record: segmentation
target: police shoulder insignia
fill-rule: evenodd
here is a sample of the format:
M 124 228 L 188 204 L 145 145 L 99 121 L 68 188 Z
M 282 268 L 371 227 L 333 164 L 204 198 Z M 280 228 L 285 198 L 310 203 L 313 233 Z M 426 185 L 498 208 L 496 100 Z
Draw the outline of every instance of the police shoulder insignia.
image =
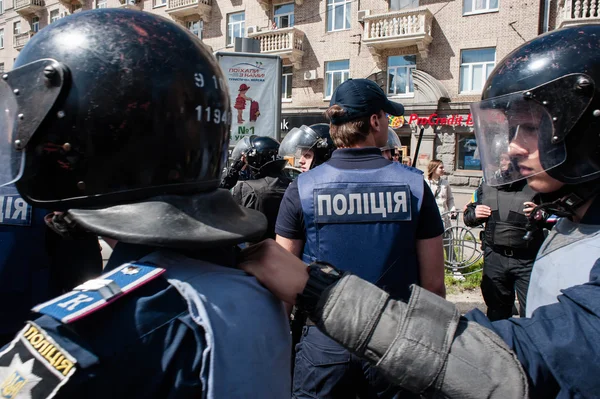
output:
M 90 280 L 74 289 L 69 293 L 34 307 L 33 311 L 50 316 L 64 323 L 72 322 L 92 313 L 106 306 L 126 294 L 138 288 L 164 273 L 165 269 L 139 264 L 128 264 L 123 265 L 96 279 Z
M 66 351 L 62 348 L 42 329 L 30 321 L 26 326 L 0 355 L 0 398 L 15 399 L 38 398 L 52 398 L 76 371 L 76 360 Z

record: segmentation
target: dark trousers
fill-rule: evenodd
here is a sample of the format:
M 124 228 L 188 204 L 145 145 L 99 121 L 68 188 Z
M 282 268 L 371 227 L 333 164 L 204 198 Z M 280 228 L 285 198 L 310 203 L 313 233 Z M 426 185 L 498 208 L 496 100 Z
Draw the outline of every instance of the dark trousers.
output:
M 296 353 L 293 384 L 293 399 L 319 399 L 390 398 L 418 398 L 418 396 L 407 393 L 389 383 L 374 366 L 352 354 L 330 338 L 323 334 L 314 326 L 306 326 L 303 330 L 302 338 L 296 346 Z
M 481 287 L 483 297 L 488 309 L 487 316 L 492 321 L 510 318 L 512 314 L 516 294 L 519 300 L 519 314 L 524 317 L 526 306 L 526 300 L 530 277 L 535 258 L 535 252 L 530 251 L 494 250 L 487 244 L 484 248 L 484 263 Z

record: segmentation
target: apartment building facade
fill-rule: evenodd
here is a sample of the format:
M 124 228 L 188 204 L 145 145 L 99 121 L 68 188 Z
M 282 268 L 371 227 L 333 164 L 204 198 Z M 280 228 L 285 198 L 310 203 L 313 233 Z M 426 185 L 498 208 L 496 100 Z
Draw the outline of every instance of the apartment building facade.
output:
M 573 24 L 600 22 L 600 0 L 295 0 L 0 0 L 0 71 L 10 70 L 19 51 L 36 32 L 58 19 L 81 10 L 110 7 L 123 7 L 162 15 L 189 29 L 214 51 L 233 51 L 235 37 L 249 37 L 260 41 L 261 52 L 280 55 L 283 59 L 282 90 L 282 135 L 296 126 L 324 121 L 322 114 L 334 89 L 347 78 L 369 78 L 378 82 L 392 100 L 404 103 L 406 110 L 404 118 L 390 118 L 390 124 L 399 135 L 408 155 L 413 155 L 420 130 L 424 132 L 417 165 L 423 168 L 430 159 L 437 158 L 444 161 L 452 185 L 471 190 L 479 184 L 481 176 L 469 105 L 478 100 L 484 82 L 496 63 L 517 46 L 545 31 Z

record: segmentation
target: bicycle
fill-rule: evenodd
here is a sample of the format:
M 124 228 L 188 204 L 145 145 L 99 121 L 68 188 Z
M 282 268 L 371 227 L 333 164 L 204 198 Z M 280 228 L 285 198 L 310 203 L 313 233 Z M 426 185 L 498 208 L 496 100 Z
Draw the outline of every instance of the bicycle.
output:
M 449 215 L 453 224 L 449 227 L 445 228 L 443 236 L 443 244 L 445 256 L 444 264 L 447 269 L 451 270 L 455 277 L 462 279 L 464 276 L 476 273 L 482 270 L 482 266 L 478 268 L 472 269 L 472 266 L 479 262 L 483 258 L 483 253 L 477 240 L 471 229 L 467 227 L 459 225 L 459 219 L 462 213 L 455 211 L 448 211 L 441 214 L 442 218 Z

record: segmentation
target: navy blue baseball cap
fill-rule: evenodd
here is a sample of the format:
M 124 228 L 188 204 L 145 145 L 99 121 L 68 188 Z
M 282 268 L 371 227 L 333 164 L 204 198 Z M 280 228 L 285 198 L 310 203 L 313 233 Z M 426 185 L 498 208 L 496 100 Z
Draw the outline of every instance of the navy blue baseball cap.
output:
M 334 92 L 330 101 L 330 106 L 337 105 L 341 107 L 346 111 L 343 116 L 332 118 L 331 123 L 335 125 L 339 125 L 359 118 L 377 113 L 382 110 L 387 113 L 394 116 L 402 116 L 404 113 L 404 105 L 390 101 L 380 87 L 373 81 L 366 79 L 349 79 L 340 85 Z

